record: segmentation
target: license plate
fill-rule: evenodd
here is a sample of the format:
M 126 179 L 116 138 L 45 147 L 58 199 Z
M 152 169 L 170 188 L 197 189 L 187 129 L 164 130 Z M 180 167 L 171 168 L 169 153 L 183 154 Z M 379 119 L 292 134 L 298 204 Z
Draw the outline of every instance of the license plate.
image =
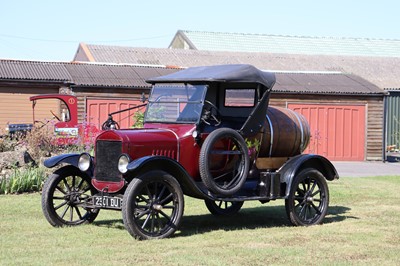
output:
M 93 196 L 94 201 L 94 205 L 98 207 L 109 208 L 117 209 L 121 209 L 122 201 L 122 199 L 118 197 L 102 196 Z

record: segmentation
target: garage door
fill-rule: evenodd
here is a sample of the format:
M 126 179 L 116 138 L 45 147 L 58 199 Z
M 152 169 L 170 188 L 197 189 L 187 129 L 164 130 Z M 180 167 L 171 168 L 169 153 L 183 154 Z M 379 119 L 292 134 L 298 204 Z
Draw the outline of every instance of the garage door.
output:
M 8 123 L 12 124 L 27 123 L 33 123 L 32 108 L 32 103 L 29 99 L 30 97 L 42 93 L 38 90 L 37 93 L 0 93 L 1 100 L 0 111 L 0 131 L 4 129 Z M 38 100 L 35 109 L 35 119 L 41 121 L 45 121 L 50 120 L 54 117 L 50 112 L 51 109 L 55 114 L 60 114 L 59 101 L 54 99 Z M 47 90 L 46 93 L 50 93 Z
M 110 113 L 122 110 L 142 104 L 142 102 L 135 100 L 113 99 L 87 99 L 87 122 L 94 125 L 99 129 L 101 129 L 101 125 L 106 121 Z M 137 109 L 132 110 L 113 115 L 113 119 L 118 122 L 121 128 L 127 128 L 131 127 L 134 123 L 134 119 L 133 117 L 134 113 L 138 111 Z M 144 108 L 138 109 L 144 111 Z
M 335 105 L 313 104 L 289 104 L 288 107 L 293 110 L 304 115 L 309 122 L 311 131 L 311 137 L 310 144 L 304 153 L 314 153 L 324 156 L 333 161 L 363 161 L 365 158 L 365 106 L 361 105 Z

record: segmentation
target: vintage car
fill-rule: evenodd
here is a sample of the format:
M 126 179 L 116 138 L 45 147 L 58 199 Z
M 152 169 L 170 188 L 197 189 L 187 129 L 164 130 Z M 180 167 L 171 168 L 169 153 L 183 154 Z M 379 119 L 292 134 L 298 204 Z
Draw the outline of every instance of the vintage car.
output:
M 146 109 L 143 128 L 131 129 L 117 129 L 110 118 L 107 123 L 109 128 L 96 137 L 94 157 L 87 153 L 59 155 L 45 160 L 44 165 L 50 168 L 58 166 L 56 171 L 45 182 L 42 195 L 42 208 L 47 221 L 54 226 L 69 226 L 93 222 L 101 209 L 121 210 L 124 224 L 129 233 L 137 239 L 169 238 L 179 227 L 184 209 L 184 195 L 203 200 L 211 213 L 217 215 L 232 215 L 239 211 L 244 201 L 255 200 L 265 203 L 273 200 L 284 199 L 289 221 L 294 225 L 314 225 L 322 222 L 328 210 L 329 196 L 327 181 L 339 178 L 336 170 L 329 160 L 319 155 L 302 154 L 310 139 L 310 131 L 307 121 L 300 115 L 291 110 L 268 106 L 270 93 L 275 81 L 275 74 L 257 69 L 250 65 L 219 65 L 188 68 L 172 74 L 147 80 L 153 85 Z

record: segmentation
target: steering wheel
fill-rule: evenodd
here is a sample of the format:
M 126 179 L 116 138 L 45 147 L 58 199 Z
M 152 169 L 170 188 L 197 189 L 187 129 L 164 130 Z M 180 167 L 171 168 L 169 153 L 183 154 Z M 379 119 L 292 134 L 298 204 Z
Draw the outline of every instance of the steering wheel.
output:
M 211 102 L 207 100 L 205 100 L 204 104 L 203 113 L 201 117 L 201 122 L 202 120 L 205 124 L 213 126 L 218 126 L 221 124 L 220 113 L 219 109 Z
M 59 121 L 61 121 L 61 120 L 51 109 L 50 111 L 51 113 L 54 117 L 55 118 Z

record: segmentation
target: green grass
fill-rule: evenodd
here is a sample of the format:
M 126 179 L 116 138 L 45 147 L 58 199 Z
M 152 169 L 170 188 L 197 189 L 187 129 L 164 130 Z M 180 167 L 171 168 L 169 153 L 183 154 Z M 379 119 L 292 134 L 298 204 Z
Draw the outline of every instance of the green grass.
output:
M 54 228 L 49 225 L 42 214 L 39 194 L 0 195 L 0 265 L 47 265 L 51 264 L 64 265 L 126 265 L 130 264 L 137 265 L 283 265 L 400 265 L 400 176 L 396 177 L 346 178 L 328 183 L 330 190 L 330 208 L 323 225 L 308 227 L 293 227 L 289 225 L 282 200 L 263 205 L 258 202 L 246 202 L 238 215 L 227 218 L 218 218 L 209 214 L 202 201 L 185 197 L 185 212 L 181 228 L 173 238 L 153 241 L 136 241 L 128 234 L 123 225 L 120 212 L 102 210 L 94 224 L 67 228 Z

